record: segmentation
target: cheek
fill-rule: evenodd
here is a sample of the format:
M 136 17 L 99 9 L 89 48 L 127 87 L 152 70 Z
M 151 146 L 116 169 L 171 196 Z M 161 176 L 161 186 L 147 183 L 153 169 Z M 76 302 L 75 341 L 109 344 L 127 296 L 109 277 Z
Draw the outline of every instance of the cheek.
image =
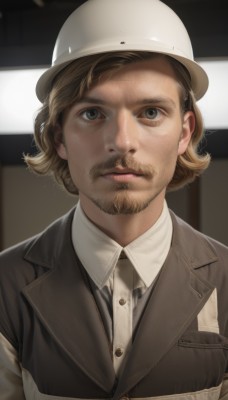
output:
M 93 147 L 83 141 L 76 139 L 76 140 L 69 142 L 71 143 L 66 143 L 67 153 L 67 159 L 70 172 L 74 180 L 75 179 L 86 179 L 87 174 L 88 176 L 88 171 L 90 170 L 92 165 L 95 161 L 94 160 Z
M 174 135 L 164 135 L 164 136 L 155 141 L 148 146 L 149 151 L 153 159 L 159 163 L 163 163 L 165 167 L 170 160 L 176 160 L 176 159 L 178 155 L 178 147 L 179 145 L 178 138 L 173 136 Z
M 86 182 L 87 168 L 86 164 L 83 164 L 81 159 L 78 157 L 69 157 L 68 160 L 68 165 L 70 173 L 72 180 L 77 188 L 80 190 L 83 184 Z

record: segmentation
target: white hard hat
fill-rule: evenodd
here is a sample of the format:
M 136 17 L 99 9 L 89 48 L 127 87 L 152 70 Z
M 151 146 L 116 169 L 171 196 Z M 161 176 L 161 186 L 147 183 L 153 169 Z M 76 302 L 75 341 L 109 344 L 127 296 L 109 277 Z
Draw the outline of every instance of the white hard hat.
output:
M 88 0 L 71 14 L 64 24 L 58 35 L 53 54 L 52 65 L 39 79 L 36 88 L 37 97 L 43 102 L 50 89 L 54 78 L 65 66 L 74 60 L 90 55 L 118 51 L 143 51 L 159 53 L 168 55 L 177 60 L 186 67 L 191 77 L 191 83 L 196 99 L 200 99 L 205 93 L 208 87 L 208 78 L 206 72 L 194 60 L 191 42 L 185 27 L 179 17 L 175 14 L 173 10 L 159 0 Z

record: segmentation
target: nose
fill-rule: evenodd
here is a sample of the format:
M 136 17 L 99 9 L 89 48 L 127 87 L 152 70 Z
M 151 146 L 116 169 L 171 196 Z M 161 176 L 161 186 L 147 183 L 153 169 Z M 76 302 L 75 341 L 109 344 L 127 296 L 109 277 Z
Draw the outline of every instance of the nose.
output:
M 137 122 L 134 117 L 130 112 L 126 111 L 122 111 L 110 120 L 109 126 L 105 134 L 105 147 L 107 152 L 115 154 L 125 154 L 130 153 L 132 154 L 136 152 L 138 148 L 139 133 L 138 131 Z

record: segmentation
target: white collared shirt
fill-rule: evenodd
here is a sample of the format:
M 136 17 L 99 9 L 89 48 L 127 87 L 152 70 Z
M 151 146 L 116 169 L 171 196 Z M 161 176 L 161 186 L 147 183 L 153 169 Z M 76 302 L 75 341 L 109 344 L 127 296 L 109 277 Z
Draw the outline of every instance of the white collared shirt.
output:
M 113 352 L 113 363 L 117 376 L 125 356 L 128 352 L 132 342 L 133 322 L 133 311 L 137 305 L 139 293 L 136 289 L 140 289 L 141 295 L 147 291 L 151 286 L 158 274 L 168 254 L 170 248 L 172 236 L 172 223 L 166 202 L 164 202 L 163 210 L 159 218 L 152 227 L 129 244 L 123 247 L 108 236 L 97 227 L 87 218 L 82 209 L 79 202 L 76 208 L 72 225 L 72 239 L 74 248 L 82 264 L 100 292 L 104 291 L 108 289 L 109 296 L 108 300 L 112 305 L 112 330 Z M 127 258 L 120 258 L 124 252 Z

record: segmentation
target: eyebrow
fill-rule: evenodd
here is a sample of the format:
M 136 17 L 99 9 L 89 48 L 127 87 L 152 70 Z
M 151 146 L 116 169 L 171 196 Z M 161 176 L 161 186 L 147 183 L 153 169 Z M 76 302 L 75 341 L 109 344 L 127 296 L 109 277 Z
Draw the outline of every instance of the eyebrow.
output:
M 135 101 L 136 105 L 138 103 L 144 105 L 150 104 L 151 105 L 163 105 L 168 106 L 174 108 L 176 108 L 176 103 L 171 98 L 161 97 L 154 97 L 150 98 L 139 99 Z M 85 96 L 86 97 L 82 97 L 76 104 L 86 103 L 100 105 L 106 105 L 107 103 L 107 101 L 95 97 Z

